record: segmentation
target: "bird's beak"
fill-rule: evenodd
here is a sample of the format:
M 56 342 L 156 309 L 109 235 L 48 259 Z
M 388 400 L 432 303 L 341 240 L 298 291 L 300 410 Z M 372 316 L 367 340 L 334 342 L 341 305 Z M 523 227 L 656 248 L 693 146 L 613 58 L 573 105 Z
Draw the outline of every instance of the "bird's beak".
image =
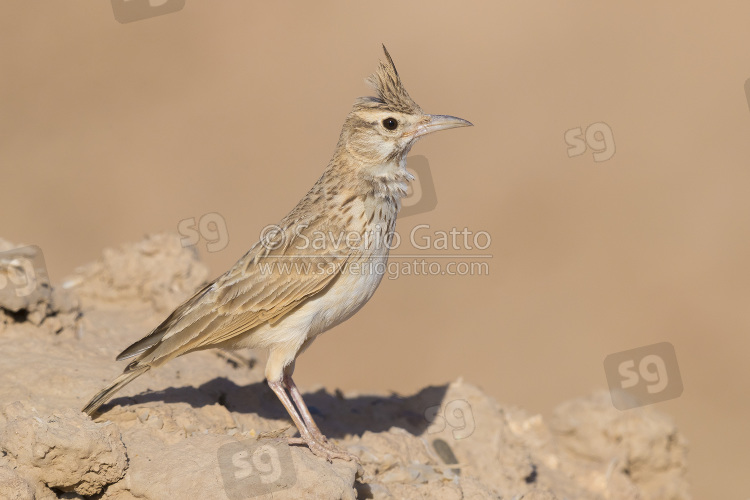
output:
M 420 137 L 433 132 L 453 128 L 469 126 L 474 126 L 471 122 L 457 117 L 446 115 L 427 115 L 428 120 L 418 126 L 415 136 Z

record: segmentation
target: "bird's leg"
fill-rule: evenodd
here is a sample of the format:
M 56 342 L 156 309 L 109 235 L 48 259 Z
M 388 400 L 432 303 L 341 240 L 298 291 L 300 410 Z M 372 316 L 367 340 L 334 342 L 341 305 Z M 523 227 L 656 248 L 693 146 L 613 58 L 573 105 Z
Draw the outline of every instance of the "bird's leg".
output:
M 296 409 L 286 393 L 281 381 L 273 381 L 267 380 L 269 386 L 277 396 L 284 406 L 298 429 L 303 439 L 311 438 L 312 437 L 307 427 L 300 417 Z
M 283 381 L 284 387 L 288 390 L 299 412 L 302 419 L 313 437 L 322 443 L 328 443 L 327 439 L 322 433 L 314 421 L 298 389 L 291 376 L 294 369 L 294 363 L 292 363 L 284 370 Z
M 342 450 L 336 449 L 329 444 L 320 442 L 311 433 L 299 415 L 288 395 L 286 393 L 283 386 L 282 380 L 270 381 L 269 379 L 268 385 L 276 394 L 286 409 L 299 431 L 302 439 L 289 438 L 289 444 L 306 444 L 315 455 L 324 458 L 330 462 L 335 458 L 358 461 L 357 457 Z
M 289 392 L 304 422 L 313 438 L 315 439 L 327 449 L 335 453 L 343 453 L 351 457 L 350 459 L 359 463 L 359 458 L 346 452 L 346 451 L 330 442 L 328 440 L 315 423 L 303 398 L 292 378 L 292 374 L 294 370 L 294 363 L 292 363 L 285 368 L 282 381 L 284 385 Z

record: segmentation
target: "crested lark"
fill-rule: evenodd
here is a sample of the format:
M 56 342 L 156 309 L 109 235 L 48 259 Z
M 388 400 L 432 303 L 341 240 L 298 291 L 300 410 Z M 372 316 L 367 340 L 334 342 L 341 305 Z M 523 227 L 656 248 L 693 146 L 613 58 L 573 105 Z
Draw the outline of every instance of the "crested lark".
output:
M 390 242 L 402 198 L 412 177 L 405 168 L 407 154 L 419 138 L 434 131 L 472 125 L 468 121 L 450 116 L 425 114 L 405 90 L 390 56 L 384 46 L 386 60 L 368 80 L 378 96 L 357 99 L 345 121 L 333 157 L 324 173 L 298 205 L 240 259 L 232 268 L 189 298 L 152 332 L 123 351 L 116 360 L 135 358 L 112 384 L 94 396 L 82 411 L 91 415 L 118 390 L 150 369 L 189 352 L 211 348 L 266 348 L 269 352 L 265 373 L 268 384 L 282 402 L 300 433 L 301 438 L 290 438 L 291 443 L 308 445 L 313 454 L 327 458 L 357 459 L 326 440 L 314 422 L 292 378 L 296 358 L 307 349 L 317 336 L 352 316 L 372 297 L 385 272 Z M 309 245 L 312 240 L 326 242 L 324 249 Z

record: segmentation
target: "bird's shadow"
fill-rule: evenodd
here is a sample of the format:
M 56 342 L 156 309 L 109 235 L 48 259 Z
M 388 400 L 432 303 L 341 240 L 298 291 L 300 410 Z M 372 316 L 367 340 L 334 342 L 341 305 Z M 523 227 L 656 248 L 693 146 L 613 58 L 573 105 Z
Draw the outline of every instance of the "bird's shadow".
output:
M 326 436 L 341 439 L 347 435 L 361 436 L 365 431 L 379 432 L 386 431 L 392 427 L 400 427 L 415 435 L 422 435 L 431 423 L 428 419 L 430 414 L 434 415 L 434 409 L 441 406 L 449 385 L 428 386 L 415 394 L 407 397 L 394 394 L 387 396 L 359 396 L 347 398 L 339 390 L 332 394 L 323 389 L 302 395 L 315 421 Z M 262 418 L 291 421 L 284 407 L 265 382 L 257 382 L 241 387 L 225 377 L 217 377 L 198 387 L 182 387 L 144 393 L 131 397 L 122 397 L 114 399 L 101 409 L 106 414 L 106 409 L 118 404 L 125 406 L 156 401 L 167 403 L 187 403 L 196 408 L 219 403 L 230 411 L 246 414 L 255 413 Z

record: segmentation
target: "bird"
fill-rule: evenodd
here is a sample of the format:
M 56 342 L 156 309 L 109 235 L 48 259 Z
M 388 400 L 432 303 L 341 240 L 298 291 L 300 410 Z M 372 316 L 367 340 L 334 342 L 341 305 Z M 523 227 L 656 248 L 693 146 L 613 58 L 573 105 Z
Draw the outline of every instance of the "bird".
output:
M 313 454 L 326 459 L 360 460 L 326 438 L 315 423 L 292 377 L 296 360 L 318 336 L 354 315 L 373 295 L 384 275 L 398 212 L 414 176 L 406 169 L 406 158 L 412 147 L 421 137 L 441 130 L 474 125 L 468 121 L 454 116 L 427 114 L 407 93 L 389 52 L 383 44 L 385 60 L 380 60 L 376 72 L 366 80 L 377 95 L 356 99 L 344 122 L 332 158 L 320 178 L 285 218 L 261 233 L 261 239 L 227 271 L 203 287 L 179 306 L 149 334 L 123 350 L 115 360 L 133 359 L 110 385 L 96 394 L 81 411 L 91 416 L 120 389 L 144 373 L 184 354 L 209 348 L 236 349 L 246 348 L 267 349 L 266 381 L 288 412 L 299 433 L 299 437 L 288 437 L 288 444 L 307 446 Z

